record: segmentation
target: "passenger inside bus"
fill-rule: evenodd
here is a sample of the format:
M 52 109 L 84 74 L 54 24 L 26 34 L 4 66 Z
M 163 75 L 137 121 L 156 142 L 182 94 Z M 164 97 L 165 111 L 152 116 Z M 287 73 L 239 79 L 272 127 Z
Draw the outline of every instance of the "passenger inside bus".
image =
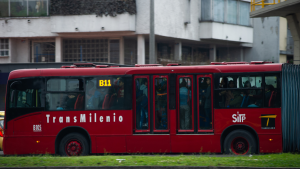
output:
M 168 120 L 167 117 L 167 79 L 165 78 L 156 78 L 155 81 L 155 115 L 156 113 L 155 122 L 155 128 L 158 129 L 167 129 Z
M 138 78 L 140 79 L 136 79 L 136 111 L 137 129 L 148 129 L 148 83 L 146 78 Z
M 86 108 L 89 109 L 94 109 L 98 108 L 98 107 L 100 100 L 101 93 L 100 92 L 96 90 L 95 85 L 95 84 L 92 80 L 88 81 L 88 83 L 86 87 Z
M 188 88 L 186 81 L 187 79 L 190 83 L 190 78 L 180 78 L 181 82 L 179 86 L 179 94 L 180 114 L 180 129 L 190 129 L 192 128 L 191 124 L 192 120 L 191 113 L 191 102 L 190 104 L 191 98 L 191 92 Z
M 201 92 L 200 91 L 199 101 L 200 109 L 199 107 L 200 113 L 199 115 L 200 119 L 200 129 L 211 129 L 212 127 L 211 103 L 211 79 L 209 78 L 200 78 L 199 81 L 200 81 L 199 86 L 200 84 L 199 88 Z

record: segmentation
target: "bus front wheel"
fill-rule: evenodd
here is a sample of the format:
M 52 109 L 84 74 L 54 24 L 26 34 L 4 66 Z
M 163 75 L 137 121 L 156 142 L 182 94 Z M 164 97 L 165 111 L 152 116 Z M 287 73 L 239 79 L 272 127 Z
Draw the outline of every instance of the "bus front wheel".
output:
M 59 147 L 59 154 L 63 156 L 77 156 L 88 155 L 89 151 L 89 149 L 88 142 L 86 138 L 80 134 L 76 133 L 71 133 L 62 138 Z
M 257 146 L 254 137 L 248 131 L 244 130 L 234 130 L 226 136 L 224 143 L 224 149 L 225 149 L 224 153 L 227 154 L 233 153 L 237 155 L 253 154 L 256 153 Z

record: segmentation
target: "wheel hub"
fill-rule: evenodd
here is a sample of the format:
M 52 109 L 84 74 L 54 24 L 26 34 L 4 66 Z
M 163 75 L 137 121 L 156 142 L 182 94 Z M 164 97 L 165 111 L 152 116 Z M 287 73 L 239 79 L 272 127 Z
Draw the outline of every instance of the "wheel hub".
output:
M 67 155 L 72 156 L 77 156 L 81 154 L 82 152 L 82 147 L 80 142 L 75 140 L 74 141 L 70 141 L 66 146 L 66 151 Z
M 245 138 L 240 137 L 233 139 L 233 141 L 231 143 L 231 148 L 232 152 L 238 155 L 242 155 L 247 153 L 249 150 L 249 145 L 248 141 Z

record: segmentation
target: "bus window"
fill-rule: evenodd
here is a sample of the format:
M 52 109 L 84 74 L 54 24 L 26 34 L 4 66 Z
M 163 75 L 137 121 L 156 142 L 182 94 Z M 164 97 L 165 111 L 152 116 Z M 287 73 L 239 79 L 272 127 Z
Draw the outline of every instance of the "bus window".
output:
M 239 76 L 236 75 L 232 76 L 220 77 L 219 80 L 220 82 L 225 81 L 223 80 L 228 81 L 228 85 L 226 87 L 219 87 L 219 90 L 215 91 L 215 107 L 218 108 L 236 108 L 257 107 L 263 107 L 263 102 L 262 81 L 262 76 L 255 76 L 251 75 L 247 76 Z M 222 82 L 220 85 L 221 86 Z
M 146 77 L 142 77 L 140 78 L 136 78 L 135 80 L 135 84 L 136 106 L 136 129 L 139 130 L 145 130 L 149 129 L 149 116 L 148 112 L 149 106 L 148 107 L 149 97 L 149 93 L 148 89 L 149 87 L 148 78 Z
M 211 99 L 211 78 L 207 77 L 200 77 L 199 80 L 199 116 L 200 128 L 201 130 L 208 129 L 212 129 L 212 118 Z
M 27 80 L 22 80 L 16 81 L 11 83 L 10 88 L 10 100 L 9 107 L 12 108 L 33 108 L 42 107 L 43 101 L 42 103 L 41 97 L 42 87 L 44 83 L 41 79 L 25 79 Z
M 179 129 L 182 130 L 189 130 L 193 129 L 192 122 L 192 82 L 190 77 L 182 77 L 180 78 L 179 79 Z
M 265 88 L 264 99 L 264 107 L 280 107 L 281 103 L 280 90 L 279 92 L 278 81 L 278 75 L 271 75 L 269 76 L 265 76 L 265 85 L 264 90 Z
M 167 103 L 168 95 L 168 82 L 167 78 L 163 77 L 157 77 L 159 78 L 155 78 L 154 84 L 155 88 L 155 129 L 157 130 L 161 130 L 168 129 L 168 107 Z
M 52 79 L 48 79 L 47 82 L 46 104 L 46 110 L 83 110 L 84 108 L 84 97 L 83 80 L 81 79 L 72 78 L 70 79 L 64 78 L 57 79 L 59 78 L 54 78 Z

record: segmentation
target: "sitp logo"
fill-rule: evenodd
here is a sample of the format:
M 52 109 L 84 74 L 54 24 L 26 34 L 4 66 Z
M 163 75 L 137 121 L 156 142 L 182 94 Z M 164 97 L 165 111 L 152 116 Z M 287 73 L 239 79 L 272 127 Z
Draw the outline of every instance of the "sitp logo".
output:
M 238 123 L 242 122 L 246 119 L 245 114 L 239 114 L 239 112 L 236 113 L 238 114 L 234 114 L 232 115 L 233 121 L 233 123 L 239 122 Z

